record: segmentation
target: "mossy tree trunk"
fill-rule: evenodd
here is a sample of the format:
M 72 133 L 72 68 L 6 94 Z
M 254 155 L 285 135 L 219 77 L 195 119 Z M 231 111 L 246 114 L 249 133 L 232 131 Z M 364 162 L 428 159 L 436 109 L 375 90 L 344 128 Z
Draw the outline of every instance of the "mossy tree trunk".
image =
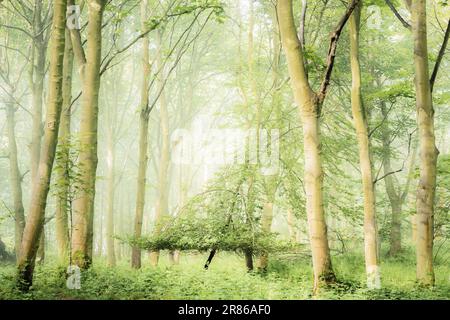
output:
M 421 285 L 428 286 L 433 286 L 435 280 L 433 266 L 433 247 L 434 229 L 433 225 L 435 193 L 436 187 L 436 169 L 438 152 L 435 142 L 434 113 L 432 102 L 432 98 L 428 65 L 427 35 L 426 18 L 426 0 L 413 0 L 411 5 L 412 17 L 412 29 L 414 41 L 414 57 L 416 100 L 417 115 L 419 138 L 419 146 L 420 162 L 419 167 L 420 175 L 417 193 L 417 239 L 416 244 L 417 266 L 417 280 Z
M 55 0 L 54 4 L 52 34 L 52 41 L 50 53 L 49 88 L 47 114 L 45 123 L 44 140 L 38 172 L 38 178 L 32 190 L 32 195 L 30 207 L 24 232 L 22 242 L 20 258 L 18 264 L 18 282 L 21 289 L 28 290 L 32 283 L 35 261 L 40 238 L 43 229 L 47 196 L 49 191 L 53 162 L 55 157 L 60 117 L 62 106 L 63 63 L 65 40 L 65 21 L 67 2 L 64 0 Z
M 83 91 L 81 108 L 80 135 L 79 133 L 80 145 L 79 161 L 80 179 L 78 183 L 78 193 L 74 203 L 74 216 L 72 238 L 72 261 L 81 268 L 88 268 L 92 262 L 94 208 L 95 190 L 96 172 L 98 160 L 97 153 L 98 113 L 99 103 L 100 73 L 101 57 L 102 37 L 101 33 L 102 27 L 103 14 L 107 1 L 103 0 L 87 0 L 88 15 L 86 63 L 84 68 L 83 85 Z

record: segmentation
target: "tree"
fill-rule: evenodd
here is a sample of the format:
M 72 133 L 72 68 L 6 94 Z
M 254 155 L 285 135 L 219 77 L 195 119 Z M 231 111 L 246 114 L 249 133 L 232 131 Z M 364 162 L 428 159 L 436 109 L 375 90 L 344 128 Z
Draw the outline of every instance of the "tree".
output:
M 107 1 L 103 0 L 87 0 L 88 12 L 88 28 L 86 57 L 86 63 L 84 67 L 82 85 L 83 89 L 79 138 L 80 142 L 79 167 L 80 167 L 79 195 L 74 202 L 74 216 L 72 238 L 72 261 L 80 267 L 87 268 L 92 264 L 93 226 L 96 172 L 98 160 L 97 155 L 97 138 L 100 78 L 101 54 L 102 39 L 101 35 L 103 14 Z
M 381 287 L 378 260 L 378 231 L 376 221 L 375 194 L 375 184 L 372 169 L 373 169 L 367 115 L 361 96 L 361 75 L 359 59 L 359 36 L 361 4 L 358 4 L 350 17 L 349 25 L 350 47 L 350 54 L 352 78 L 351 100 L 353 117 L 359 148 L 359 155 L 364 197 L 364 221 L 365 257 L 367 280 L 367 285 L 369 289 L 378 289 Z
M 15 128 L 16 123 L 15 118 L 16 107 L 14 101 L 11 99 L 7 104 L 7 122 L 9 154 L 10 168 L 10 181 L 14 205 L 15 235 L 15 246 L 16 262 L 19 258 L 23 231 L 25 226 L 25 222 L 24 209 L 22 195 L 22 176 L 19 167 Z
M 74 55 L 71 41 L 70 40 L 70 31 L 66 27 L 65 36 L 65 40 L 63 71 L 63 85 L 62 89 L 63 101 L 63 106 L 60 123 L 58 148 L 56 161 L 57 175 L 56 179 L 57 188 L 55 221 L 56 227 L 56 236 L 58 251 L 59 260 L 64 264 L 68 263 L 69 246 L 70 246 L 68 218 L 69 210 L 71 211 L 71 203 L 72 201 L 70 193 L 71 176 L 70 159 L 71 133 L 72 91 L 72 83 Z
M 18 280 L 20 288 L 24 290 L 28 290 L 32 283 L 34 267 L 39 241 L 43 227 L 45 215 L 46 201 L 49 190 L 53 163 L 55 156 L 62 103 L 63 64 L 65 40 L 65 18 L 67 3 L 65 0 L 56 0 L 54 2 L 52 32 L 52 41 L 50 53 L 49 90 L 48 103 L 42 155 L 39 164 L 39 178 L 33 188 L 30 206 L 22 241 L 21 252 L 20 258 L 18 264 Z
M 10 166 L 9 175 L 11 190 L 13 201 L 13 209 L 15 225 L 14 232 L 16 262 L 19 258 L 23 231 L 25 226 L 25 221 L 23 201 L 22 190 L 22 175 L 19 167 L 18 152 L 16 134 L 16 112 L 18 109 L 18 99 L 15 97 L 20 77 L 16 80 L 11 80 L 11 74 L 10 57 L 7 50 L 4 50 L 4 55 L 0 55 L 3 59 L 1 61 L 5 63 L 5 67 L 0 66 L 0 77 L 6 85 L 1 87 L 7 96 L 5 100 L 6 110 L 8 149 L 8 157 Z M 6 37 L 6 47 L 9 43 L 9 37 Z
M 288 69 L 295 101 L 300 110 L 303 128 L 304 140 L 305 167 L 304 177 L 309 234 L 312 253 L 314 276 L 314 292 L 317 292 L 322 284 L 328 284 L 335 281 L 335 276 L 332 267 L 327 236 L 327 230 L 323 207 L 323 172 L 320 151 L 320 129 L 319 122 L 322 105 L 329 85 L 335 57 L 337 42 L 341 32 L 349 17 L 359 1 L 353 0 L 342 17 L 332 35 L 328 53 L 325 77 L 320 87 L 319 92 L 315 93 L 309 84 L 305 68 L 303 50 L 297 35 L 293 15 L 292 0 L 279 0 L 277 4 L 277 10 L 281 39 L 287 61 Z
M 145 203 L 145 193 L 148 158 L 148 140 L 149 114 L 151 110 L 149 104 L 149 82 L 150 74 L 149 37 L 145 35 L 142 39 L 142 64 L 143 68 L 142 77 L 141 92 L 139 134 L 139 161 L 138 168 L 137 189 L 136 208 L 134 224 L 134 236 L 138 238 L 141 236 L 143 215 Z M 141 30 L 144 34 L 148 28 L 146 24 L 148 16 L 148 0 L 143 0 L 141 3 Z M 131 264 L 133 268 L 141 268 L 141 251 L 139 247 L 135 246 L 132 249 L 132 253 Z
M 427 31 L 426 22 L 426 0 L 413 0 L 411 8 L 412 14 L 412 30 L 414 41 L 414 60 L 417 116 L 419 139 L 419 167 L 420 175 L 417 193 L 417 240 L 416 244 L 417 264 L 417 279 L 420 284 L 427 286 L 433 286 L 435 281 L 434 277 L 433 262 L 433 223 L 434 207 L 436 184 L 436 169 L 438 152 L 435 141 L 434 114 L 428 65 Z

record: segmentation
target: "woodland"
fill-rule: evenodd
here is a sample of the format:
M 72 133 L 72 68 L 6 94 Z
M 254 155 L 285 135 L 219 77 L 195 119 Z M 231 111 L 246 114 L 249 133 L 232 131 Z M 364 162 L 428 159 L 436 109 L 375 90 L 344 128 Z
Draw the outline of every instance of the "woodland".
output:
M 389 299 L 450 300 L 450 5 L 444 0 L 0 0 L 0 300 L 231 299 L 297 300 L 314 299 Z

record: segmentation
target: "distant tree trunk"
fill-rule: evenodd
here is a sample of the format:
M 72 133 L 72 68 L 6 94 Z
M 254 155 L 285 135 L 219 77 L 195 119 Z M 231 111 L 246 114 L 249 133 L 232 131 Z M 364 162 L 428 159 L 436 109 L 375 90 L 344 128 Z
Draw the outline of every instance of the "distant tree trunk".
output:
M 263 208 L 261 220 L 261 228 L 263 232 L 270 233 L 272 225 L 273 215 L 273 204 L 275 200 L 275 195 L 277 188 L 278 171 L 276 174 L 265 176 L 265 191 L 267 200 Z M 280 60 L 280 53 L 281 45 L 278 30 L 278 23 L 276 17 L 276 11 L 272 9 L 272 28 L 273 26 L 272 35 L 273 52 L 272 69 L 272 83 L 273 88 L 278 88 L 280 80 L 279 74 Z M 280 95 L 278 90 L 274 90 L 272 94 L 272 109 L 277 117 L 279 116 L 280 104 Z M 259 271 L 264 272 L 267 270 L 268 262 L 268 253 L 263 253 L 260 257 L 258 264 Z M 266 145 L 260 145 L 260 148 L 266 148 Z
M 416 223 L 417 216 L 416 214 L 412 214 L 410 219 L 411 223 L 411 239 L 414 245 L 416 245 L 417 237 L 417 221 Z
M 15 247 L 16 261 L 19 260 L 23 232 L 25 225 L 24 207 L 23 205 L 22 192 L 21 175 L 18 162 L 17 146 L 15 132 L 15 113 L 16 109 L 13 102 L 9 102 L 7 105 L 7 124 L 9 155 L 10 169 L 9 174 L 14 207 L 15 231 Z
M 28 290 L 32 283 L 33 274 L 36 256 L 45 216 L 46 201 L 49 189 L 52 169 L 57 144 L 57 140 L 62 103 L 63 58 L 64 47 L 65 43 L 65 19 L 67 3 L 65 0 L 54 0 L 51 54 L 49 77 L 49 90 L 46 123 L 44 135 L 44 142 L 39 167 L 39 177 L 36 184 L 33 186 L 31 202 L 23 237 L 21 250 L 21 254 L 18 265 L 18 281 L 19 285 L 22 290 Z
M 417 194 L 417 244 L 416 248 L 417 258 L 417 280 L 421 285 L 428 286 L 433 286 L 435 281 L 433 267 L 433 240 L 434 228 L 433 224 L 434 206 L 436 183 L 436 170 L 438 151 L 435 144 L 434 113 L 432 102 L 428 64 L 427 35 L 426 20 L 426 0 L 412 0 L 412 29 L 414 41 L 414 60 L 417 115 L 419 138 L 420 162 L 419 168 L 420 176 Z
M 335 276 L 332 267 L 327 235 L 327 229 L 323 207 L 323 172 L 322 165 L 319 121 L 321 105 L 317 96 L 311 89 L 307 79 L 304 64 L 303 51 L 297 36 L 293 15 L 292 0 L 278 0 L 277 11 L 281 38 L 285 53 L 292 87 L 296 103 L 300 110 L 303 128 L 305 162 L 304 167 L 304 180 L 306 195 L 306 205 L 314 273 L 314 292 L 318 291 L 322 284 L 328 284 L 335 281 Z
M 401 218 L 402 204 L 395 187 L 394 176 L 388 173 L 393 172 L 391 164 L 390 130 L 386 125 L 381 127 L 382 132 L 383 154 L 383 169 L 386 176 L 384 179 L 384 183 L 392 211 L 391 218 L 390 244 L 389 255 L 392 256 L 396 256 L 401 250 Z M 381 110 L 383 118 L 387 118 L 388 114 L 384 101 L 381 104 Z
M 39 241 L 39 246 L 38 248 L 36 262 L 41 265 L 42 264 L 44 264 L 45 258 L 45 240 L 46 242 L 45 233 L 45 223 L 42 227 L 42 230 L 41 235 Z
M 377 289 L 381 288 L 380 274 L 378 260 L 378 233 L 376 221 L 375 196 L 375 189 L 372 166 L 368 125 L 367 116 L 361 96 L 361 75 L 359 59 L 359 34 L 361 5 L 357 5 L 349 21 L 350 49 L 350 54 L 352 77 L 351 99 L 353 119 L 357 137 L 359 150 L 360 167 L 362 178 L 364 201 L 364 227 L 365 257 L 367 281 L 367 285 L 369 289 Z
M 99 226 L 99 227 L 97 239 L 97 256 L 102 257 L 103 255 L 103 239 L 104 231 L 103 233 L 104 227 L 104 197 L 101 197 L 100 200 L 99 221 L 100 219 Z
M 32 134 L 30 147 L 31 188 L 37 183 L 38 172 L 38 168 L 40 160 L 41 144 L 43 132 L 42 113 L 44 86 L 44 82 L 46 70 L 46 57 L 48 42 L 48 40 L 45 34 L 46 23 L 43 19 L 43 0 L 35 0 L 33 9 L 33 30 L 32 57 L 32 61 L 30 73 L 30 84 L 32 96 Z M 42 254 L 42 250 L 40 250 L 40 255 Z
M 139 134 L 139 158 L 137 182 L 137 189 L 136 208 L 134 224 L 134 237 L 139 238 L 142 232 L 142 227 L 143 213 L 145 205 L 145 196 L 146 180 L 148 160 L 148 144 L 149 112 L 149 95 L 148 91 L 150 72 L 149 39 L 146 35 L 142 40 L 142 52 L 143 78 L 141 88 L 140 117 L 140 121 L 139 125 L 140 129 Z M 141 268 L 141 251 L 139 247 L 133 245 L 132 252 L 131 264 L 133 268 Z M 143 0 L 141 3 L 141 32 L 147 31 L 146 22 L 148 16 L 147 12 L 148 2 L 147 0 Z
M 30 77 L 32 97 L 32 120 L 32 138 L 30 146 L 31 176 L 31 185 L 35 186 L 37 176 L 41 149 L 42 127 L 42 112 L 44 85 L 44 81 L 46 70 L 46 62 L 47 42 L 44 36 L 46 26 L 42 18 L 43 0 L 34 0 L 33 25 L 33 40 L 32 59 L 33 57 L 30 73 Z
M 113 134 L 111 126 L 108 126 L 107 139 L 107 208 L 106 225 L 107 259 L 108 266 L 113 267 L 116 265 L 115 248 L 114 241 L 115 243 L 114 232 L 114 195 L 115 183 L 114 166 L 115 158 L 114 151 Z
M 273 203 L 267 201 L 264 205 L 261 220 L 261 230 L 270 234 L 272 222 L 273 216 Z M 268 254 L 266 253 L 262 253 L 259 260 L 258 265 L 258 267 L 259 271 L 263 272 L 267 271 L 268 263 Z
M 79 157 L 79 163 L 80 177 L 78 193 L 74 203 L 74 215 L 72 239 L 72 261 L 81 268 L 88 268 L 92 262 L 93 232 L 94 203 L 95 195 L 96 170 L 98 161 L 97 152 L 98 112 L 100 80 L 101 51 L 102 43 L 102 34 L 101 36 L 103 14 L 107 1 L 105 0 L 88 0 L 88 30 L 87 43 L 86 66 L 84 71 L 82 103 L 81 107 L 80 136 L 80 141 L 81 147 Z
M 69 192 L 70 185 L 69 184 L 69 149 L 71 126 L 72 81 L 73 67 L 73 58 L 74 60 L 72 45 L 70 39 L 70 32 L 66 28 L 65 37 L 66 39 L 65 44 L 63 68 L 63 85 L 62 89 L 63 99 L 63 111 L 62 109 L 59 131 L 59 140 L 58 145 L 60 155 L 55 159 L 58 169 L 56 178 L 59 189 L 57 193 L 55 221 L 56 229 L 56 237 L 59 262 L 65 265 L 68 263 L 69 245 L 69 237 L 68 214 L 70 197 Z
M 297 232 L 296 221 L 295 217 L 291 208 L 290 207 L 287 211 L 287 218 L 288 230 L 290 238 L 290 241 L 295 242 L 296 242 L 297 238 Z
M 160 234 L 162 226 L 163 219 L 169 214 L 168 209 L 168 173 L 170 157 L 169 117 L 168 112 L 168 106 L 164 90 L 164 68 L 161 54 L 162 42 L 160 34 L 159 36 L 159 47 L 157 61 L 158 59 L 158 69 L 161 70 L 159 75 L 157 76 L 159 85 L 158 92 L 161 92 L 159 99 L 160 113 L 160 126 L 162 143 L 161 144 L 161 151 L 158 169 L 158 196 L 155 213 L 155 224 L 154 235 L 156 236 Z M 150 253 L 150 261 L 151 265 L 155 266 L 158 264 L 159 256 L 159 251 L 154 251 Z

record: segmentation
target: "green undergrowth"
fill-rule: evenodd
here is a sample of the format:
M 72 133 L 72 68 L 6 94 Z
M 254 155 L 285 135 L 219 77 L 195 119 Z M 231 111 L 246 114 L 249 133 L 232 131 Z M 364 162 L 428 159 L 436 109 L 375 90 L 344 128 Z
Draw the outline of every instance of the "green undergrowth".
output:
M 160 266 L 156 268 L 145 267 L 140 270 L 130 269 L 128 261 L 122 261 L 114 268 L 108 268 L 102 259 L 96 260 L 92 269 L 81 273 L 81 290 L 67 289 L 64 269 L 50 263 L 36 267 L 33 288 L 27 293 L 22 293 L 15 289 L 15 268 L 10 265 L 0 265 L 0 299 L 239 299 L 312 299 L 312 275 L 310 258 L 306 256 L 272 256 L 268 271 L 265 275 L 257 272 L 246 273 L 243 256 L 221 252 L 216 255 L 208 271 L 202 268 L 207 254 L 182 254 L 180 265 L 170 266 L 166 255 L 162 253 Z M 438 263 L 435 267 L 437 286 L 432 289 L 418 288 L 415 283 L 415 269 L 413 257 L 410 252 L 405 252 L 403 258 L 384 258 L 381 267 L 383 289 L 370 291 L 365 288 L 364 259 L 361 255 L 340 255 L 333 258 L 333 263 L 338 279 L 337 283 L 328 289 L 322 290 L 317 298 L 322 299 L 450 299 L 450 266 Z M 147 262 L 148 257 L 143 254 L 143 263 Z

